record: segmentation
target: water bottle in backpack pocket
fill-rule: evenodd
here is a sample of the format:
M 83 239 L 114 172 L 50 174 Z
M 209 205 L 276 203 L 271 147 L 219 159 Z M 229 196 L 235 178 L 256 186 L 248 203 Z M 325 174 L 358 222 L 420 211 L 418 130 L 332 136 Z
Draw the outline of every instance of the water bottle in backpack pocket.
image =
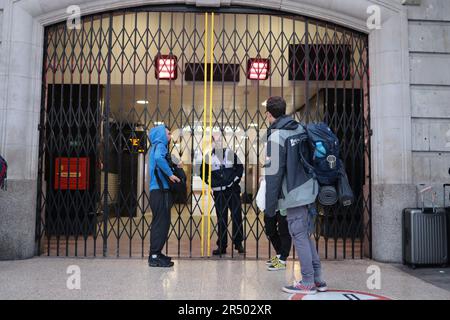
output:
M 315 147 L 314 158 L 316 159 L 320 159 L 325 158 L 327 153 L 326 150 L 325 146 L 324 146 L 322 141 L 319 141 L 315 143 Z

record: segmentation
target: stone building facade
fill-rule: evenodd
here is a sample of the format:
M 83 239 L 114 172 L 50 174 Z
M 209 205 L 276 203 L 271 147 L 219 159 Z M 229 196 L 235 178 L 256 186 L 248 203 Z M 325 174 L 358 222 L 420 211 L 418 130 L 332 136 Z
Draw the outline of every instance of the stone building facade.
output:
M 83 15 L 128 7 L 168 3 L 215 7 L 237 5 L 268 8 L 333 22 L 369 34 L 371 128 L 373 132 L 371 149 L 372 185 L 372 251 L 374 260 L 385 262 L 401 262 L 401 213 L 403 208 L 417 206 L 416 187 L 420 184 L 433 184 L 438 193 L 439 205 L 442 205 L 442 183 L 449 182 L 450 152 L 450 11 L 450 2 L 446 0 L 299 0 L 295 1 L 283 0 L 195 0 L 175 1 L 139 0 L 78 0 Z M 68 0 L 0 0 L 0 152 L 9 162 L 8 190 L 0 193 L 0 259 L 24 259 L 34 256 L 36 251 L 35 239 L 40 110 L 41 106 L 44 27 L 67 19 L 66 8 L 73 3 Z M 374 5 L 380 10 L 380 29 L 367 24 Z

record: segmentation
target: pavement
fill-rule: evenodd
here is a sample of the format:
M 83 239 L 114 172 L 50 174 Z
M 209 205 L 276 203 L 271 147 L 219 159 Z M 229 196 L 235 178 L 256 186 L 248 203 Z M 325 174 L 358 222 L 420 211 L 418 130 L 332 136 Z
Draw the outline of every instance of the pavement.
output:
M 402 271 L 407 273 L 437 287 L 450 291 L 450 268 L 432 268 L 434 267 L 426 268 L 419 268 L 414 270 L 408 267 L 403 265 L 399 265 L 398 268 Z
M 0 261 L 0 299 L 5 300 L 17 299 L 58 300 L 85 300 L 110 299 L 125 300 L 129 299 L 180 300 L 286 300 L 294 297 L 281 291 L 282 286 L 300 278 L 299 262 L 289 261 L 285 271 L 270 272 L 266 270 L 265 261 L 208 259 L 202 260 L 175 260 L 175 266 L 170 269 L 149 268 L 145 259 L 113 259 L 109 258 L 81 259 L 37 257 L 26 261 Z M 343 261 L 323 261 L 324 277 L 331 289 L 356 291 L 397 300 L 450 300 L 450 269 L 411 270 L 399 265 L 377 263 L 370 260 L 347 260 Z

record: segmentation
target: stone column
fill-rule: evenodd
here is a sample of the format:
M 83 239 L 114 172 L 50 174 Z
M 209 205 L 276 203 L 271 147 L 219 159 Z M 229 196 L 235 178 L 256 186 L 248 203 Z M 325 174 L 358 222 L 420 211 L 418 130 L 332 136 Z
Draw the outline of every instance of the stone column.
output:
M 39 83 L 40 74 L 38 65 L 42 66 L 42 36 L 36 36 L 35 32 L 42 34 L 42 30 L 29 14 L 12 1 L 3 1 L 3 19 L 2 41 L 0 50 L 0 152 L 8 162 L 8 191 L 0 191 L 0 260 L 25 259 L 34 256 L 35 250 L 35 236 L 37 187 L 37 176 L 39 105 L 41 89 Z
M 403 7 L 382 24 L 382 29 L 371 31 L 369 38 L 371 81 L 370 93 L 371 101 L 371 124 L 374 134 L 372 138 L 372 251 L 374 259 L 381 262 L 402 262 L 402 234 L 401 221 L 402 209 L 416 205 L 416 189 L 412 182 L 411 121 L 411 110 L 409 88 L 408 24 L 406 11 Z

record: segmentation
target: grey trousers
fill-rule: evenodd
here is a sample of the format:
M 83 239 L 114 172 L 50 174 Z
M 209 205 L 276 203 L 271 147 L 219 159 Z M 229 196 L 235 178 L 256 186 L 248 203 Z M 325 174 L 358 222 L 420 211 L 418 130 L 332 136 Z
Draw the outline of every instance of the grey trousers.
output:
M 321 263 L 316 249 L 315 242 L 313 241 L 308 233 L 308 226 L 309 218 L 307 206 L 302 206 L 297 208 L 287 209 L 287 218 L 289 229 L 300 263 L 301 268 L 302 280 L 304 283 L 309 284 L 322 281 L 321 276 Z

